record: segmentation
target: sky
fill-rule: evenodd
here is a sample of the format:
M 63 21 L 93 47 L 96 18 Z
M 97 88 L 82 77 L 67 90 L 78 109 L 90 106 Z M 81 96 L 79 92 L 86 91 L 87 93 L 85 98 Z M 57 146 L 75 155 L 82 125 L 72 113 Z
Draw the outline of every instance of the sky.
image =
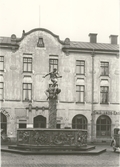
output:
M 66 38 L 70 38 L 71 41 L 78 41 L 89 42 L 89 33 L 97 33 L 97 43 L 110 43 L 109 35 L 119 35 L 120 33 L 119 21 L 120 9 L 120 5 L 119 0 L 0 0 L 0 36 L 4 36 L 9 37 L 13 34 L 16 34 L 17 38 L 22 36 L 22 32 L 24 29 L 26 33 L 27 32 L 35 28 L 43 28 L 47 29 L 57 35 L 58 35 L 61 40 L 63 40 Z M 119 37 L 118 40 L 119 43 Z

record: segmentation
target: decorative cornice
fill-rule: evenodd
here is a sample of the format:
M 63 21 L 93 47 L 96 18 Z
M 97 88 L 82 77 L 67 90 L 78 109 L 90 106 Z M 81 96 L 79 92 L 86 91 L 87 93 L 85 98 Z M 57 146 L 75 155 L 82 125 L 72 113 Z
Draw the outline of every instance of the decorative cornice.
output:
M 93 54 L 93 52 L 95 57 L 95 54 L 107 54 L 111 55 L 115 54 L 115 55 L 119 53 L 119 50 L 111 50 L 97 49 L 93 49 L 95 50 L 88 48 L 90 49 L 86 48 L 77 48 L 67 47 L 63 47 L 62 50 L 63 52 L 68 53 L 68 52 L 71 53 L 69 52 L 74 53 L 88 53 Z
M 50 34 L 54 37 L 57 38 L 58 41 L 62 44 L 64 44 L 64 42 L 59 39 L 59 36 L 44 28 L 36 28 L 34 29 L 33 29 L 29 31 L 26 33 L 24 32 L 21 38 L 16 40 L 18 41 L 16 42 L 19 42 L 23 40 L 25 36 L 26 36 L 33 32 L 38 31 L 42 31 L 46 32 Z

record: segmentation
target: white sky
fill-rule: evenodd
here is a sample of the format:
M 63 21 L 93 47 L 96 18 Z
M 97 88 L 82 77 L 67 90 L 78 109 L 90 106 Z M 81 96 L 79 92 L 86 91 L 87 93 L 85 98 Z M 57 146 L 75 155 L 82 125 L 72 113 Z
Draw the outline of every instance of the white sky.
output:
M 39 22 L 41 27 L 49 30 L 60 37 L 61 40 L 64 40 L 67 36 L 72 41 L 82 41 L 89 42 L 88 33 L 96 33 L 98 34 L 97 38 L 97 42 L 104 43 L 109 43 L 109 37 L 112 33 L 112 35 L 119 35 L 119 21 L 120 7 L 119 0 L 0 0 L 0 36 L 10 36 L 15 33 L 17 37 L 21 37 L 23 29 L 27 32 L 35 28 L 39 28 Z

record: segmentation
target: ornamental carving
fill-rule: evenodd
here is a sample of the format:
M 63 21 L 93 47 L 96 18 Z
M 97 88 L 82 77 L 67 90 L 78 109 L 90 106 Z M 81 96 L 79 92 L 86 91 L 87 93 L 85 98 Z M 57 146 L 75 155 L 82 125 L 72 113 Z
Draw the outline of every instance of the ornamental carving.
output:
M 64 129 L 59 131 L 50 129 L 52 130 L 18 130 L 18 144 L 24 144 L 40 146 L 82 146 L 87 145 L 87 131 L 77 130 L 66 130 Z

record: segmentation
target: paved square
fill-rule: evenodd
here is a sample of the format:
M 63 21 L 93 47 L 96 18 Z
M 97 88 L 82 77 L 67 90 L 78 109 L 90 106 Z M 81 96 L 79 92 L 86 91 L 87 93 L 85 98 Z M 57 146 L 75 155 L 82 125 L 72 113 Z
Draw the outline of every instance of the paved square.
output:
M 114 153 L 111 146 L 95 146 L 98 147 L 105 148 L 108 150 L 104 153 L 96 156 L 92 156 L 72 155 L 34 155 L 24 155 L 9 153 L 2 152 L 1 155 L 1 167 L 81 167 L 79 166 L 84 167 L 120 167 L 120 162 L 119 164 L 120 156 L 118 153 Z

